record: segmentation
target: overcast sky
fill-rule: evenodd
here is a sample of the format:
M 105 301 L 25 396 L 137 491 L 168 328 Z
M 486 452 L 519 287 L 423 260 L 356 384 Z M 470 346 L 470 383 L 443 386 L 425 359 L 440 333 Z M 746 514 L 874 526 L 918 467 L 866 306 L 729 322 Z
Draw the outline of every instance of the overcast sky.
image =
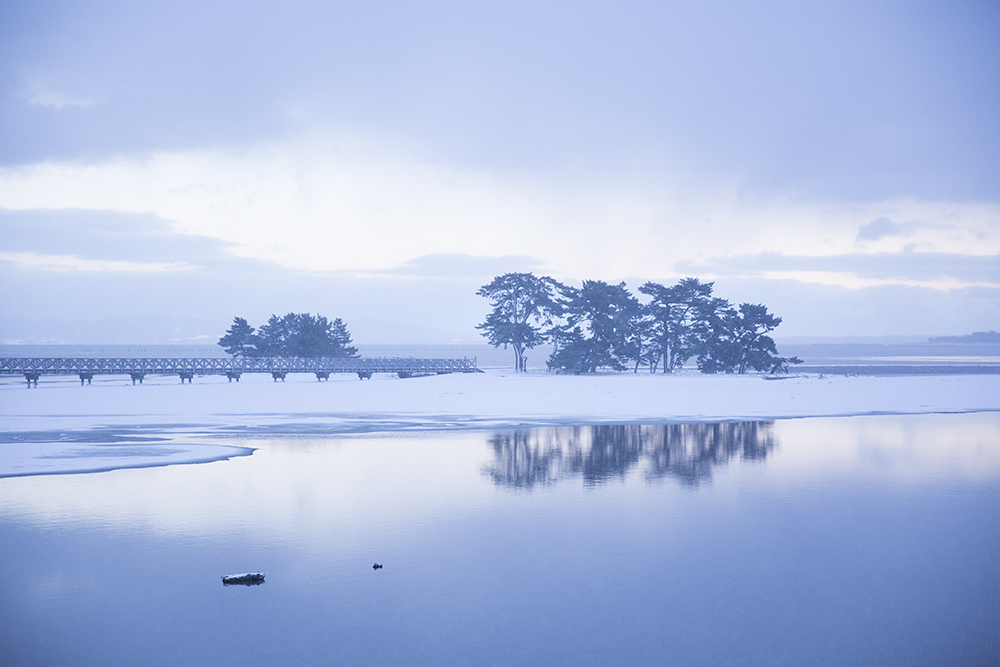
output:
M 0 342 L 173 342 L 215 340 L 236 314 L 258 324 L 273 312 L 306 311 L 345 318 L 360 343 L 474 341 L 487 306 L 474 290 L 499 272 L 531 270 L 573 283 L 586 279 L 671 282 L 688 275 L 715 281 L 717 293 L 734 301 L 763 302 L 785 319 L 778 335 L 958 334 L 1000 327 L 1000 8 L 997 2 L 514 2 L 191 2 L 13 0 L 0 7 Z

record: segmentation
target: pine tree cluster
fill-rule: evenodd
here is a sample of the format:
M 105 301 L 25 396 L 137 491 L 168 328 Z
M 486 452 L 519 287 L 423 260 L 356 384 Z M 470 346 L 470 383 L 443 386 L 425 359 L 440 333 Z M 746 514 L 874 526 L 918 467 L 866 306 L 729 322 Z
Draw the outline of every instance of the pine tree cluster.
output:
M 524 352 L 544 342 L 552 343 L 555 348 L 546 365 L 559 372 L 592 373 L 602 369 L 619 371 L 643 367 L 669 374 L 694 358 L 700 371 L 707 373 L 745 373 L 749 371 L 786 372 L 791 364 L 801 363 L 800 359 L 779 357 L 773 339 L 767 335 L 783 321 L 760 304 L 742 303 L 738 307 L 712 294 L 714 283 L 686 277 L 671 287 L 648 281 L 638 291 L 648 299 L 643 303 L 627 289 L 625 283 L 611 284 L 597 280 L 585 280 L 580 288 L 567 286 L 549 277 L 537 277 L 530 273 L 512 273 L 499 276 L 476 293 L 491 300 L 492 311 L 478 327 L 495 347 L 510 345 L 515 351 L 515 369 L 525 371 Z
M 347 358 L 357 356 L 357 349 L 351 345 L 352 339 L 345 323 L 339 318 L 329 321 L 326 317 L 307 313 L 289 313 L 281 318 L 273 314 L 266 323 L 256 330 L 244 318 L 236 317 L 232 325 L 218 343 L 231 355 L 245 357 Z

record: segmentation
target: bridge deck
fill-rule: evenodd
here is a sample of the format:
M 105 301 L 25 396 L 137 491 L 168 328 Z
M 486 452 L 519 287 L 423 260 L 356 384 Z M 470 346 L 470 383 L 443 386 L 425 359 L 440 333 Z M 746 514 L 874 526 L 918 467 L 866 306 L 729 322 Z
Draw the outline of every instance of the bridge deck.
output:
M 475 359 L 359 358 L 69 358 L 0 358 L 0 374 L 17 374 L 36 381 L 40 375 L 79 375 L 82 381 L 96 375 L 130 375 L 135 379 L 148 374 L 176 374 L 188 379 L 195 375 L 226 375 L 233 379 L 245 373 L 271 373 L 276 379 L 288 373 L 316 373 L 317 377 L 337 373 L 353 373 L 363 377 L 376 373 L 396 373 L 402 376 L 410 375 L 479 372 Z

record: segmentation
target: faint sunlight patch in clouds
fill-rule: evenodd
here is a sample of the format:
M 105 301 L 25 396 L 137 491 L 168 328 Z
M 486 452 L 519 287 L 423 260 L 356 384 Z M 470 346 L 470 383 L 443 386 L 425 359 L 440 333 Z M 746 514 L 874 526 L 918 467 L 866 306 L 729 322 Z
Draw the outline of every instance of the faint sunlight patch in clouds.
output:
M 893 278 L 873 278 L 863 277 L 851 272 L 809 271 L 764 271 L 762 277 L 772 280 L 794 280 L 800 282 L 843 287 L 849 289 L 859 289 L 886 286 L 903 286 L 927 288 L 942 291 L 947 291 L 972 287 L 1000 288 L 1000 282 L 972 281 L 964 281 L 951 277 L 926 280 L 901 277 Z
M 708 279 L 744 279 L 791 280 L 802 283 L 841 287 L 854 290 L 874 287 L 895 286 L 916 287 L 946 292 L 953 290 L 977 287 L 995 289 L 1000 288 L 1000 255 L 973 256 L 953 253 L 928 253 L 912 252 L 890 253 L 855 253 L 823 256 L 792 255 L 769 252 L 752 255 L 748 254 L 712 258 L 701 262 L 679 262 L 675 268 Z
M 855 252 L 876 252 L 929 251 L 981 256 L 1000 253 L 1000 205 L 906 200 L 870 203 L 816 202 L 742 194 L 739 182 L 694 187 L 668 174 L 644 174 L 628 177 L 496 173 L 436 165 L 376 138 L 337 131 L 317 131 L 283 142 L 261 142 L 248 148 L 163 152 L 96 163 L 51 162 L 0 170 L 0 206 L 10 209 L 69 208 L 151 213 L 172 222 L 175 231 L 224 239 L 233 253 L 310 271 L 394 271 L 420 257 L 455 255 L 532 258 L 529 263 L 560 279 L 644 277 L 650 279 L 672 279 L 677 263 L 730 255 L 770 252 L 819 257 Z M 895 224 L 892 219 L 924 222 Z
M 31 252 L 10 252 L 0 251 L 0 261 L 9 262 L 22 269 L 29 269 L 51 271 L 114 272 L 160 273 L 187 270 L 193 267 L 180 263 L 157 263 L 110 260 L 102 260 L 86 259 L 70 255 L 47 255 Z
M 413 258 L 401 266 L 377 272 L 371 275 L 387 276 L 420 279 L 463 279 L 472 278 L 487 280 L 496 275 L 512 272 L 529 272 L 545 270 L 541 262 L 534 257 L 526 256 L 477 256 L 460 253 L 437 254 Z
M 277 262 L 295 268 L 314 270 L 364 270 L 399 266 L 417 256 L 445 253 L 494 254 L 525 254 L 506 251 L 520 246 L 531 230 L 543 222 L 529 194 L 515 192 L 481 175 L 408 161 L 369 147 L 358 149 L 347 141 L 321 145 L 308 141 L 292 144 L 262 144 L 246 150 L 158 153 L 142 158 L 119 158 L 100 164 L 44 163 L 0 172 L 0 205 L 10 209 L 41 208 L 76 208 L 155 213 L 174 222 L 176 231 L 212 236 L 232 242 L 234 254 Z

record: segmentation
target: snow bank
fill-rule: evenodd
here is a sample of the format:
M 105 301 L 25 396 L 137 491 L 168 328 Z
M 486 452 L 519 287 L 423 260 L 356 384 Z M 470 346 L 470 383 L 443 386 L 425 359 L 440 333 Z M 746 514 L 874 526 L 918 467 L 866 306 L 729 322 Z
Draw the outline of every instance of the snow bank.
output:
M 24 474 L 10 471 L 17 434 L 44 432 L 57 433 L 99 429 L 138 429 L 144 432 L 189 433 L 276 433 L 373 431 L 424 428 L 485 428 L 518 425 L 697 422 L 875 414 L 1000 411 L 1000 375 L 892 377 L 860 376 L 797 376 L 773 381 L 757 376 L 732 376 L 627 374 L 584 376 L 490 372 L 483 374 L 461 374 L 405 379 L 382 375 L 362 382 L 354 376 L 336 376 L 328 382 L 317 382 L 312 375 L 289 376 L 288 382 L 273 382 L 269 376 L 245 376 L 239 384 L 215 377 L 195 378 L 193 384 L 180 384 L 176 377 L 147 378 L 146 384 L 133 386 L 127 378 L 96 378 L 92 386 L 81 386 L 75 378 L 43 377 L 37 389 L 28 389 L 10 377 L 0 384 L 0 474 Z M 197 449 L 183 452 L 135 457 L 156 465 L 184 461 L 224 458 L 235 453 Z M 58 445 L 63 460 L 76 471 L 88 469 L 101 458 L 95 454 L 75 456 L 67 444 Z
M 253 449 L 221 445 L 160 443 L 153 445 L 148 444 L 124 443 L 105 444 L 62 442 L 3 442 L 0 446 L 0 477 L 93 472 L 100 472 L 118 469 L 212 462 L 251 454 Z
M 241 383 L 227 383 L 225 378 L 205 377 L 183 385 L 171 376 L 134 386 L 127 379 L 96 381 L 93 386 L 80 386 L 78 381 L 43 378 L 36 390 L 13 384 L 0 385 L 0 432 L 135 426 L 197 430 L 276 427 L 330 431 L 425 426 L 655 422 L 736 420 L 893 413 L 967 412 L 1000 410 L 1000 375 L 893 377 L 855 376 L 801 376 L 769 381 L 758 376 L 630 375 L 567 376 L 543 374 L 522 375 L 499 373 L 460 374 L 404 379 L 386 376 L 360 382 L 355 376 L 339 376 L 329 382 L 317 382 L 312 375 L 289 376 L 288 382 L 272 382 L 270 376 L 246 376 Z

